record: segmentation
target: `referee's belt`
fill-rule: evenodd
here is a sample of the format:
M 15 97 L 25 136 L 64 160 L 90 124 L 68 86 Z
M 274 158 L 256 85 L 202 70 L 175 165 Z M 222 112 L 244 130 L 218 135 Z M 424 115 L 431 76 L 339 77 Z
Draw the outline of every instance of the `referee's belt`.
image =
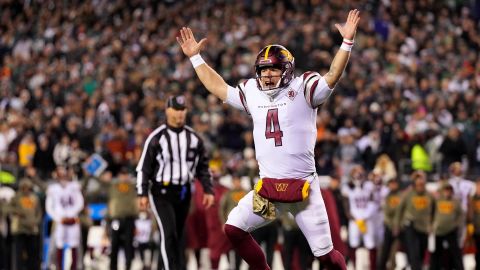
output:
M 174 194 L 179 195 L 179 199 L 183 200 L 184 199 L 185 199 L 187 194 L 190 193 L 191 188 L 189 183 L 188 183 L 184 185 L 176 185 L 168 184 L 166 185 L 160 182 L 152 185 L 151 190 L 153 195 L 161 195 Z

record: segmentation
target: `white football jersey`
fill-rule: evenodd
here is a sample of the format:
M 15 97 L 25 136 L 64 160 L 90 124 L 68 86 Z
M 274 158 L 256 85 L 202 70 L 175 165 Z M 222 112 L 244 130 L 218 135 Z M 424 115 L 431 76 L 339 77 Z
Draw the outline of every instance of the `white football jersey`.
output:
M 81 192 L 81 187 L 77 181 L 71 181 L 63 185 L 57 182 L 50 185 L 47 190 L 46 205 L 46 209 L 47 213 L 51 216 L 53 220 L 58 222 L 65 218 L 73 218 L 78 216 L 84 206 L 84 201 L 83 196 Z
M 326 100 L 332 91 L 322 76 L 315 72 L 306 72 L 302 76 L 294 78 L 290 84 L 279 92 L 273 99 L 258 89 L 256 79 L 250 79 L 234 88 L 229 86 L 226 102 L 237 108 L 242 109 L 251 115 L 253 122 L 253 134 L 257 161 L 259 165 L 260 177 L 283 178 L 304 178 L 315 172 L 314 153 L 314 148 L 316 136 L 316 123 L 317 107 Z
M 367 219 L 371 217 L 376 211 L 378 206 L 374 200 L 374 190 L 375 188 L 372 182 L 366 181 L 360 185 L 354 185 L 353 187 L 348 185 L 344 185 L 341 190 L 342 195 L 348 198 L 350 212 L 355 220 L 360 219 Z
M 474 195 L 476 191 L 476 187 L 474 183 L 472 181 L 468 180 L 458 177 L 453 177 L 448 180 L 448 181 L 450 185 L 452 185 L 454 193 L 454 197 L 461 201 L 462 210 L 465 212 L 467 211 L 468 203 L 469 198 L 473 196 Z
M 388 196 L 389 192 L 389 188 L 381 184 L 380 185 L 376 185 L 372 183 L 373 185 L 372 197 L 375 204 L 379 209 L 382 207 L 386 197 Z M 382 215 L 384 214 L 380 212 Z

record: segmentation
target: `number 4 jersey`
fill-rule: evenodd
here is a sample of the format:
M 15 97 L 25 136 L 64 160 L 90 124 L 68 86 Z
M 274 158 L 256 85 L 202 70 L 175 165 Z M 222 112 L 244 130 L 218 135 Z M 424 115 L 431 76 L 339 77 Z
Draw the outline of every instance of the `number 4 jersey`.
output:
M 314 148 L 316 136 L 316 123 L 317 107 L 325 101 L 332 92 L 324 78 L 315 72 L 306 72 L 302 76 L 294 78 L 290 84 L 279 92 L 273 99 L 258 89 L 256 79 L 250 79 L 234 88 L 229 86 L 226 102 L 235 107 L 246 111 L 253 119 L 253 131 L 256 155 L 260 171 L 260 177 L 283 178 L 303 178 L 315 172 L 314 153 Z

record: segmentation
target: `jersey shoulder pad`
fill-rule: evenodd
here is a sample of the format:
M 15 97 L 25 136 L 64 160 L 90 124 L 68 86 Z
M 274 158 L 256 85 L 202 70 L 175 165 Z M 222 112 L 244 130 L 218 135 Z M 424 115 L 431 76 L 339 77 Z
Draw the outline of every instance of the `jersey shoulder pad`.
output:
M 302 87 L 301 91 L 303 91 L 305 99 L 310 107 L 315 107 L 312 105 L 313 101 L 313 95 L 317 86 L 322 78 L 322 76 L 317 72 L 309 71 L 304 73 L 301 77 L 303 81 L 302 82 Z
M 310 83 L 317 79 L 320 79 L 322 77 L 318 72 L 312 71 L 307 71 L 301 75 L 302 80 L 304 84 Z
M 60 192 L 59 188 L 60 188 L 59 184 L 57 183 L 53 183 L 48 186 L 46 191 L 47 195 L 52 195 L 58 192 Z
M 238 84 L 237 87 L 239 89 L 245 93 L 249 90 L 256 89 L 257 87 L 256 80 L 254 79 L 248 79 Z
M 70 183 L 71 188 L 77 190 L 81 190 L 81 186 L 79 182 L 76 180 L 72 180 Z

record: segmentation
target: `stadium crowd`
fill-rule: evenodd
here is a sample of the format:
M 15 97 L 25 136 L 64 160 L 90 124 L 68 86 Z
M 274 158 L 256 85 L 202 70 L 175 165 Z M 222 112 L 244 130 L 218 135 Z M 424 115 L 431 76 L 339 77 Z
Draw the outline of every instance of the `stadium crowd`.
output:
M 359 164 L 370 178 L 378 174 L 380 186 L 399 180 L 403 188 L 422 176 L 429 181 L 447 180 L 458 166 L 466 179 L 477 180 L 480 172 L 480 1 L 436 1 L 432 0 L 382 1 L 211 1 L 201 4 L 191 1 L 151 3 L 147 1 L 7 1 L 0 1 L 0 182 L 2 186 L 0 215 L 2 241 L 11 236 L 6 224 L 15 213 L 5 204 L 14 196 L 4 188 L 12 188 L 20 195 L 30 184 L 19 185 L 20 179 L 34 181 L 34 190 L 42 205 L 47 185 L 54 181 L 58 168 L 67 167 L 70 175 L 82 184 L 89 178 L 89 185 L 83 185 L 84 203 L 109 202 L 109 194 L 103 185 L 127 170 L 133 176 L 147 135 L 165 119 L 165 100 L 169 95 L 184 93 L 189 105 L 189 125 L 202 135 L 210 152 L 210 165 L 222 175 L 243 176 L 253 183 L 257 172 L 250 126 L 247 115 L 227 107 L 202 88 L 189 61 L 183 57 L 175 39 L 181 26 L 188 25 L 209 41 L 203 57 L 218 68 L 221 74 L 232 86 L 253 74 L 253 63 L 257 53 L 265 44 L 277 43 L 286 46 L 296 58 L 296 73 L 312 70 L 325 74 L 341 39 L 333 25 L 348 8 L 360 8 L 362 18 L 349 66 L 331 98 L 318 111 L 316 157 L 318 174 L 338 178 L 341 188 L 354 180 L 353 173 Z M 83 164 L 95 152 L 109 164 L 99 179 L 84 173 Z M 341 223 L 347 227 L 350 216 L 346 208 Z M 408 236 L 419 238 L 417 230 Z M 339 199 L 337 209 L 345 208 Z M 462 207 L 464 217 L 467 209 Z

